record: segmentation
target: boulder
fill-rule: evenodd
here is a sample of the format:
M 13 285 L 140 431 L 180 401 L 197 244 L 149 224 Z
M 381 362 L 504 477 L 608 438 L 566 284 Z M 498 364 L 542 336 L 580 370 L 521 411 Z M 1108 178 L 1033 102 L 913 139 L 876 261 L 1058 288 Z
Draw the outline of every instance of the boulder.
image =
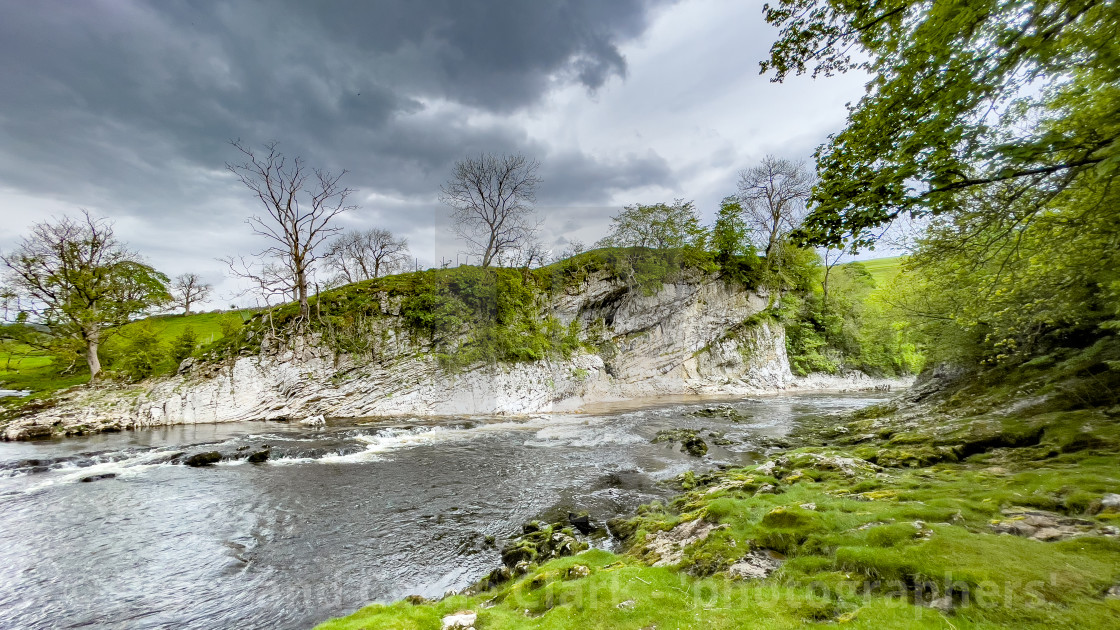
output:
M 47 439 L 52 438 L 52 427 L 44 425 L 31 425 L 20 428 L 17 433 L 15 439 L 21 441 Z
M 470 611 L 460 611 L 442 618 L 441 626 L 441 630 L 472 630 L 477 619 L 477 613 Z
M 589 514 L 583 513 L 578 515 L 569 511 L 567 516 L 568 522 L 578 530 L 581 534 L 586 535 L 592 532 L 594 528 L 590 521 Z
M 79 482 L 92 482 L 107 479 L 111 479 L 117 477 L 117 473 L 102 473 L 104 474 L 93 475 L 81 478 Z
M 777 552 L 763 549 L 764 550 L 754 550 L 732 565 L 727 569 L 730 577 L 743 579 L 761 579 L 767 577 L 781 566 L 784 560 L 783 556 Z
M 683 441 L 681 451 L 686 452 L 691 456 L 700 457 L 704 456 L 708 451 L 708 445 L 703 439 L 697 436 L 693 436 Z
M 566 577 L 568 579 L 581 579 L 589 576 L 591 572 L 590 568 L 585 565 L 577 564 L 572 566 L 567 570 Z
M 307 426 L 316 427 L 324 427 L 326 423 L 324 415 L 312 415 L 300 421 L 300 424 Z
M 219 462 L 222 458 L 220 453 L 215 451 L 211 451 L 209 452 L 197 453 L 186 458 L 184 462 L 187 466 L 198 467 L 208 466 Z
M 270 449 L 263 449 L 253 453 L 248 456 L 247 461 L 250 463 L 262 463 L 268 460 L 270 456 Z
M 1101 499 L 1101 507 L 1103 512 L 1116 512 L 1120 511 L 1120 494 L 1110 493 L 1105 495 Z

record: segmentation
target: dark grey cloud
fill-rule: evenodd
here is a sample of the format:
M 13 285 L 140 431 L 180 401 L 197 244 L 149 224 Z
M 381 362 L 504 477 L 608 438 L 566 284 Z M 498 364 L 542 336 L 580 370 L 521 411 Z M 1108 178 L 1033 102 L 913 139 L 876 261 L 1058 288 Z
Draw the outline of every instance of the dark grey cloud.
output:
M 817 91 L 810 106 L 802 106 L 787 86 L 771 86 L 752 69 L 772 36 L 755 7 L 732 0 L 548 0 L 389 0 L 309 2 L 292 0 L 44 0 L 0 3 L 0 219 L 0 249 L 10 246 L 30 221 L 86 207 L 117 220 L 119 233 L 168 272 L 201 271 L 218 280 L 214 256 L 258 250 L 242 221 L 255 202 L 223 166 L 239 157 L 227 142 L 235 137 L 255 146 L 277 139 L 283 152 L 332 171 L 343 169 L 362 209 L 344 218 L 341 226 L 386 227 L 408 236 L 429 264 L 457 248 L 436 195 L 456 159 L 482 152 L 521 152 L 541 160 L 539 206 L 549 232 L 545 240 L 560 247 L 573 238 L 593 243 L 622 204 L 694 197 L 706 213 L 733 187 L 735 170 L 765 151 L 789 155 L 789 137 L 809 149 L 829 131 L 817 119 L 842 120 L 843 112 L 817 116 Z
M 419 188 L 406 171 L 444 169 L 455 156 L 474 148 L 526 148 L 509 129 L 471 130 L 444 119 L 422 130 L 408 124 L 408 117 L 439 101 L 505 114 L 534 104 L 555 85 L 578 83 L 592 91 L 627 69 L 617 44 L 642 33 L 654 3 L 639 0 L 546 2 L 441 0 L 381 2 L 62 2 L 6 3 L 0 12 L 0 128 L 0 179 L 11 187 L 97 200 L 105 187 L 133 186 L 137 198 L 189 198 L 198 192 L 178 176 L 177 168 L 216 168 L 230 157 L 228 139 L 281 140 L 284 148 L 330 168 L 350 168 L 368 185 L 397 187 L 406 194 Z
M 591 203 L 610 197 L 611 193 L 651 186 L 673 187 L 677 184 L 676 176 L 667 160 L 651 150 L 644 154 L 602 159 L 580 153 L 569 152 L 552 155 L 542 165 L 542 182 L 537 196 L 544 204 Z

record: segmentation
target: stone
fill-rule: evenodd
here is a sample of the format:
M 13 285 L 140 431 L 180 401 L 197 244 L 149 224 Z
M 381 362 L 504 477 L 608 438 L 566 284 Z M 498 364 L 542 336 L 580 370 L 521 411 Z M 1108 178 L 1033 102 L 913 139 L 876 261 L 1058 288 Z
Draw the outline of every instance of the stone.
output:
M 441 630 L 465 630 L 472 629 L 477 619 L 477 613 L 467 610 L 465 610 L 443 617 L 441 623 Z
M 216 463 L 221 460 L 221 453 L 214 451 L 199 453 L 187 457 L 184 461 L 185 466 L 198 467 L 208 466 Z
M 657 532 L 648 536 L 642 545 L 646 553 L 656 555 L 658 558 L 652 566 L 671 566 L 679 564 L 683 557 L 685 548 L 705 539 L 714 531 L 726 527 L 726 525 L 716 525 L 701 519 L 695 519 L 680 524 L 667 531 Z
M 591 572 L 590 568 L 585 565 L 577 564 L 568 568 L 566 575 L 567 579 L 581 579 L 589 576 Z
M 1109 588 L 1105 593 L 1105 597 L 1109 599 L 1120 599 L 1120 584 L 1116 584 Z
M 690 455 L 696 457 L 703 457 L 708 451 L 708 445 L 703 439 L 697 436 L 693 436 L 683 441 L 681 451 L 686 452 Z
M 412 605 L 424 605 L 430 603 L 430 600 L 422 596 L 416 594 L 412 594 L 404 598 L 406 602 Z
M 316 427 L 324 427 L 326 423 L 324 415 L 311 415 L 300 421 L 300 424 L 307 426 Z
M 266 461 L 270 458 L 270 449 L 263 449 L 253 453 L 248 456 L 247 461 L 250 463 L 262 463 Z
M 636 604 L 635 600 L 629 599 L 621 602 L 616 605 L 616 608 L 624 610 L 632 609 Z
M 936 598 L 929 602 L 929 607 L 945 614 L 953 612 L 954 608 L 954 603 L 951 596 L 946 595 Z
M 117 477 L 117 473 L 104 473 L 102 474 L 93 475 L 81 478 L 79 482 L 92 482 L 107 479 L 112 479 Z
M 1105 495 L 1101 499 L 1101 507 L 1103 512 L 1116 512 L 1120 511 L 1120 494 L 1110 493 Z
M 567 518 L 568 522 L 578 530 L 582 534 L 586 535 L 591 533 L 594 528 L 592 525 L 588 514 L 584 513 L 578 515 L 568 511 Z
M 811 511 L 815 511 L 817 507 L 815 503 L 805 503 L 800 505 L 801 508 L 807 510 Z
M 761 485 L 755 493 L 755 496 L 765 495 L 770 494 L 770 495 L 781 494 L 781 489 L 776 486 L 768 483 Z
M 764 550 L 754 550 L 728 568 L 728 575 L 734 578 L 745 579 L 762 579 L 767 577 L 781 566 L 784 560 L 783 556 L 776 551 L 762 549 Z
M 47 439 L 51 438 L 53 434 L 51 426 L 39 425 L 24 426 L 17 434 L 15 440 L 25 441 Z
M 993 522 L 990 527 L 994 532 L 1019 536 L 1045 542 L 1054 542 L 1092 533 L 1105 533 L 1092 521 L 1070 517 L 1047 511 L 1032 509 L 1010 508 L 1003 511 L 1006 519 Z

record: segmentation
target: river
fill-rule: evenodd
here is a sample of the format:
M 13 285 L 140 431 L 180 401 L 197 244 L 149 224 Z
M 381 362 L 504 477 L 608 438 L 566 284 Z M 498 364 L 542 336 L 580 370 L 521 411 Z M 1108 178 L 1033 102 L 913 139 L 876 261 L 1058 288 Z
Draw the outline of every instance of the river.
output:
M 690 415 L 714 402 L 684 399 L 606 406 L 588 413 L 543 415 L 519 418 L 370 419 L 332 423 L 321 429 L 265 422 L 181 426 L 42 442 L 0 443 L 0 628 L 304 628 L 376 601 L 390 601 L 412 594 L 434 597 L 470 584 L 499 564 L 498 548 L 530 518 L 586 509 L 597 523 L 634 510 L 638 505 L 674 494 L 667 481 L 689 469 L 699 472 L 721 465 L 747 465 L 764 456 L 761 438 L 780 437 L 804 418 L 859 408 L 883 400 L 885 395 L 816 393 L 726 401 L 746 418 L 738 422 Z M 711 448 L 703 459 L 680 452 L 680 444 L 651 443 L 659 430 L 701 427 Z M 215 450 L 232 459 L 210 467 L 192 468 L 178 463 L 187 454 Z M 269 445 L 271 460 L 250 465 L 242 458 Z M 716 447 L 708 433 L 721 433 L 733 444 Z

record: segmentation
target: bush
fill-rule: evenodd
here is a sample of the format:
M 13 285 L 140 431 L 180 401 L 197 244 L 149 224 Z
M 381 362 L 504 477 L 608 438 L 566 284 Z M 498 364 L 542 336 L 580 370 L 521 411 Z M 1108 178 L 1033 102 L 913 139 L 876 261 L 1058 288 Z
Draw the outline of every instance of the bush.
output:
M 184 329 L 181 334 L 172 341 L 171 353 L 171 358 L 176 364 L 180 364 L 184 360 L 193 354 L 197 346 L 198 341 L 196 332 L 192 326 L 188 325 Z
M 126 341 L 123 351 L 124 356 L 121 367 L 131 380 L 137 381 L 152 375 L 163 361 L 167 359 L 167 354 L 161 343 L 155 330 L 148 322 L 141 322 L 130 331 L 132 336 Z

